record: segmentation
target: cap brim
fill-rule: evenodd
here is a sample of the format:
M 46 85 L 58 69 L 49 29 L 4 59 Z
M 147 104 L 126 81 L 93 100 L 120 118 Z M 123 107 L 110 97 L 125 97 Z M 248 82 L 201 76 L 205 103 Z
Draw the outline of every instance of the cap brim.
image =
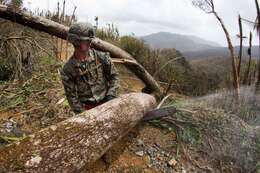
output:
M 80 37 L 80 40 L 85 41 L 90 41 L 94 39 L 94 37 Z

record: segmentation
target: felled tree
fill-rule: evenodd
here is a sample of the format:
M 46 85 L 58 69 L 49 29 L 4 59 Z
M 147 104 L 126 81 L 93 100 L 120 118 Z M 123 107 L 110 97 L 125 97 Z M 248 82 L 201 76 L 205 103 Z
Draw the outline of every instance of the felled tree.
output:
M 114 144 L 119 140 L 144 117 L 148 111 L 155 108 L 156 104 L 155 98 L 150 95 L 141 93 L 131 93 L 129 94 L 121 95 L 119 97 L 90 110 L 84 112 L 78 115 L 41 130 L 31 135 L 26 137 L 17 143 L 12 144 L 0 149 L 0 172 L 26 172 L 31 173 L 46 172 L 79 172 L 86 167 L 94 163 L 98 159 Z

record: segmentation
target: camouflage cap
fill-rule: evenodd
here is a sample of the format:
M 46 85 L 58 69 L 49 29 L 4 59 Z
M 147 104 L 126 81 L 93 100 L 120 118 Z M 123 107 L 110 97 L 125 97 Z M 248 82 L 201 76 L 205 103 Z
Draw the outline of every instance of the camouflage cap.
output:
M 95 36 L 95 30 L 91 23 L 87 23 L 79 22 L 74 24 L 69 28 L 68 35 L 68 41 L 75 45 L 77 45 L 79 41 L 91 41 Z

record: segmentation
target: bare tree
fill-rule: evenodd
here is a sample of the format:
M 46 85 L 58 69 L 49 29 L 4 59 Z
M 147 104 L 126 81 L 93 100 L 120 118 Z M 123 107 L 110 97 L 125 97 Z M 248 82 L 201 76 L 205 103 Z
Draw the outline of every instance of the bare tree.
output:
M 65 9 L 66 4 L 66 0 L 64 0 L 63 3 L 62 14 L 61 12 L 60 20 L 59 20 L 61 24 L 64 24 L 65 22 L 65 11 L 66 7 Z M 59 53 L 60 51 L 59 55 L 60 57 L 58 58 L 62 59 L 63 45 L 63 39 L 60 39 L 60 48 Z
M 246 85 L 248 84 L 248 86 L 250 82 L 251 83 L 249 80 L 252 78 L 249 78 L 249 76 L 251 65 L 252 57 L 251 53 L 252 43 L 252 32 L 250 32 L 249 41 L 249 45 L 248 52 L 249 60 L 248 64 L 247 69 L 244 76 L 243 84 Z
M 257 33 L 259 38 L 259 44 L 260 42 L 260 12 L 259 5 L 257 0 L 255 0 L 255 2 L 257 13 L 257 17 L 256 21 L 257 20 L 255 24 L 255 28 L 257 29 Z M 260 90 L 260 58 L 259 56 L 258 67 L 258 75 L 256 85 L 256 92 L 259 92 Z M 260 51 L 260 45 L 259 47 L 259 53 Z
M 235 87 L 237 99 L 239 99 L 240 91 L 239 77 L 237 65 L 236 58 L 234 52 L 234 50 L 230 36 L 230 35 L 223 21 L 216 11 L 215 10 L 214 0 L 192 0 L 193 5 L 199 8 L 208 14 L 214 14 L 214 15 L 217 19 L 221 25 L 222 28 L 225 34 L 227 42 L 230 55 L 232 62 L 233 79 L 234 79 L 233 83 L 234 89 Z
M 240 76 L 241 62 L 242 58 L 243 44 L 243 39 L 247 37 L 243 37 L 243 31 L 241 17 L 239 14 L 238 18 L 239 30 L 239 34 L 238 36 L 240 40 L 240 46 L 238 60 L 239 60 L 238 65 L 238 71 L 237 69 L 238 73 L 238 76 Z
M 58 0 L 57 5 L 57 12 L 55 16 L 54 21 L 59 23 L 60 22 L 59 18 L 60 20 L 60 4 Z M 59 39 L 57 36 L 56 41 L 56 57 L 59 57 Z
M 95 16 L 94 21 L 95 19 L 95 25 L 97 31 L 98 28 L 98 20 L 99 20 L 98 16 Z
M 72 15 L 68 24 L 68 26 L 71 26 L 72 23 L 75 18 L 75 12 L 77 8 L 77 6 L 74 6 L 74 9 Z M 67 60 L 68 56 L 68 39 L 67 37 L 65 48 L 65 57 Z

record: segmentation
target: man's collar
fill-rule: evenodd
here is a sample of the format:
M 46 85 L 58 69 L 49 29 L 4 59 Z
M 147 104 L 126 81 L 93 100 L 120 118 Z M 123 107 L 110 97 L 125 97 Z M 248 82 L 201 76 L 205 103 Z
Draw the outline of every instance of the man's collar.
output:
M 88 59 L 87 59 L 84 61 L 90 62 L 95 60 L 95 56 L 94 51 L 93 49 L 90 49 L 87 54 L 88 54 Z M 75 62 L 80 63 L 81 62 L 80 59 L 78 59 L 75 55 L 74 53 L 73 58 L 77 61 Z

